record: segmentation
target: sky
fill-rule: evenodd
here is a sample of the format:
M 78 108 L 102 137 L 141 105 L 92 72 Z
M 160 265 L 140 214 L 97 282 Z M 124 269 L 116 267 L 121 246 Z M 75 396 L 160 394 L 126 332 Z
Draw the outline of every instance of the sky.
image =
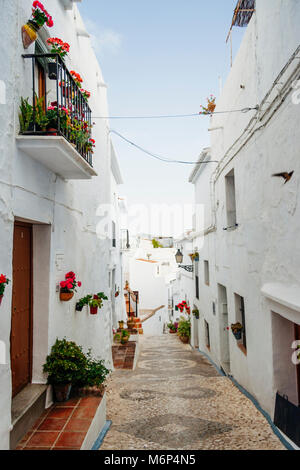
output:
M 218 97 L 220 90 L 220 80 L 224 85 L 230 69 L 230 45 L 225 43 L 237 0 L 126 0 L 84 0 L 79 9 L 92 39 L 108 89 L 109 116 L 134 116 L 199 113 L 201 104 L 205 106 L 207 96 L 212 94 Z M 114 135 L 112 139 L 119 159 L 124 184 L 120 189 L 121 194 L 127 198 L 129 204 L 187 204 L 193 202 L 193 185 L 187 182 L 193 166 L 165 163 L 152 159 Z M 209 117 L 197 117 L 175 119 L 157 119 L 110 120 L 110 127 L 134 142 L 150 151 L 170 159 L 196 161 L 202 149 L 209 145 Z M 238 50 L 244 29 L 233 28 L 233 53 Z

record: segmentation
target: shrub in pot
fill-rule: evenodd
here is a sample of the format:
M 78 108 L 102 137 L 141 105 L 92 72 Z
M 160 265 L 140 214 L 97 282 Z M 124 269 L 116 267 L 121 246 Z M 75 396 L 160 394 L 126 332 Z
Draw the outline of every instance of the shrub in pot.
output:
M 166 326 L 169 328 L 169 332 L 172 334 L 175 334 L 177 331 L 177 327 L 171 322 Z
M 72 383 L 76 382 L 82 373 L 82 372 L 87 366 L 87 359 L 83 352 L 81 347 L 74 342 L 65 339 L 61 340 L 57 339 L 55 343 L 52 347 L 51 352 L 47 357 L 46 362 L 43 367 L 44 372 L 48 374 L 48 383 L 52 385 L 54 390 L 56 401 L 61 402 L 67 401 L 70 395 Z
M 103 305 L 103 301 L 106 300 L 108 300 L 108 297 L 102 292 L 97 293 L 99 294 L 94 295 L 92 299 L 90 299 L 88 303 L 90 307 L 90 311 L 91 315 L 96 315 L 98 312 L 98 308 L 101 309 Z
M 121 336 L 121 344 L 124 345 L 128 343 L 130 336 L 130 335 L 129 331 L 125 330 L 123 330 Z
M 191 324 L 190 319 L 187 320 L 183 318 L 180 319 L 178 326 L 178 334 L 182 342 L 187 343 L 188 343 L 191 335 Z
M 74 384 L 74 388 L 78 396 L 84 396 L 90 394 L 94 394 L 96 395 L 103 394 L 103 385 L 107 377 L 111 371 L 105 367 L 105 363 L 104 360 L 97 359 L 92 357 L 92 353 L 90 349 L 86 356 L 86 362 L 85 367 L 81 369 Z

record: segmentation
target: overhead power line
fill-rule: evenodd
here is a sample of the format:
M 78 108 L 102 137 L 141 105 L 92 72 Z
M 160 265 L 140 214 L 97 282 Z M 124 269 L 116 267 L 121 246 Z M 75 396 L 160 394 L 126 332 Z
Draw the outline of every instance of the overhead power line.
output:
M 246 113 L 253 110 L 258 110 L 258 106 L 253 107 L 247 107 L 240 109 L 236 110 L 218 111 L 211 113 L 204 114 L 200 112 L 200 113 L 183 114 L 167 115 L 159 115 L 137 116 L 92 116 L 92 119 L 112 119 L 116 120 L 121 119 L 158 119 L 179 118 L 194 117 L 207 116 L 211 116 L 219 114 L 240 113 Z
M 145 149 L 131 141 L 122 135 L 118 132 L 114 130 L 110 130 L 110 133 L 113 133 L 128 143 L 141 151 L 151 157 L 164 162 L 167 163 L 175 163 L 182 164 L 195 165 L 199 165 L 211 163 L 219 163 L 218 161 L 214 161 L 212 160 L 200 162 L 192 161 L 171 160 L 156 154 Z

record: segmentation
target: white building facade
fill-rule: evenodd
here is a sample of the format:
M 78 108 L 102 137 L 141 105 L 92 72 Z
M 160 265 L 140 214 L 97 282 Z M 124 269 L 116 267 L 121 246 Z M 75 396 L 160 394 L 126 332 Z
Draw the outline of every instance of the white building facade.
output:
M 73 340 L 86 350 L 91 348 L 95 356 L 105 359 L 108 366 L 112 365 L 111 352 L 112 326 L 123 313 L 122 296 L 115 298 L 115 293 L 122 285 L 121 259 L 118 229 L 118 210 L 114 216 L 109 210 L 105 215 L 101 207 L 118 203 L 118 186 L 122 183 L 117 160 L 110 141 L 108 121 L 98 119 L 91 132 L 96 144 L 91 164 L 63 136 L 19 136 L 18 114 L 21 97 L 32 97 L 33 69 L 37 96 L 41 91 L 40 87 L 46 87 L 47 101 L 55 100 L 55 81 L 49 79 L 47 68 L 39 75 L 39 64 L 22 55 L 37 53 L 37 43 L 45 52 L 47 37 L 59 37 L 70 44 L 71 50 L 66 62 L 67 69 L 77 71 L 84 80 L 84 88 L 92 92 L 88 103 L 94 116 L 108 115 L 106 91 L 101 70 L 76 6 L 72 0 L 44 0 L 44 5 L 52 16 L 54 28 L 42 27 L 37 40 L 25 51 L 21 39 L 21 28 L 31 16 L 32 1 L 11 2 L 4 0 L 6 20 L 1 32 L 0 60 L 3 65 L 0 78 L 5 85 L 5 96 L 0 105 L 0 164 L 1 168 L 0 187 L 1 208 L 0 213 L 0 271 L 12 281 L 6 289 L 1 307 L 0 324 L 0 345 L 5 348 L 5 357 L 0 366 L 0 449 L 8 449 L 13 425 L 11 414 L 12 402 L 21 390 L 29 384 L 45 384 L 47 380 L 41 368 L 56 338 Z M 97 315 L 91 316 L 86 306 L 82 312 L 75 312 L 76 301 L 87 294 L 95 294 L 102 291 L 110 298 Z M 59 285 L 69 270 L 75 272 L 82 285 L 70 302 L 60 302 Z M 112 234 L 112 221 L 117 231 Z M 113 247 L 113 235 L 118 241 Z M 44 76 L 43 86 L 38 81 Z
M 195 229 L 195 245 L 199 248 L 200 258 L 195 269 L 199 272 L 199 299 L 194 299 L 200 310 L 199 329 L 199 348 L 211 357 L 214 362 L 252 394 L 273 419 L 276 394 L 287 396 L 290 404 L 300 406 L 300 369 L 291 358 L 300 338 L 300 257 L 298 247 L 300 224 L 299 204 L 300 200 L 299 184 L 300 162 L 298 157 L 300 116 L 299 99 L 300 53 L 300 3 L 294 0 L 256 0 L 255 10 L 246 31 L 239 51 L 217 105 L 216 111 L 241 110 L 245 112 L 217 114 L 211 118 L 211 149 L 204 149 L 198 162 L 211 160 L 210 164 L 197 165 L 190 178 L 195 187 L 196 204 L 204 205 L 204 224 L 202 214 Z M 230 325 L 239 323 L 243 326 L 242 339 L 236 340 L 231 331 Z M 273 173 L 293 172 L 293 177 L 285 184 L 284 178 L 272 177 Z M 247 108 L 258 108 L 247 112 Z

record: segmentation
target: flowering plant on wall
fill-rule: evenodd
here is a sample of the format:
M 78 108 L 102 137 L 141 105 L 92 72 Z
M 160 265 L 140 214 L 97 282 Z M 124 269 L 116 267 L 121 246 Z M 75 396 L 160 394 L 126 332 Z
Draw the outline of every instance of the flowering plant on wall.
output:
M 76 84 L 80 89 L 81 87 L 82 82 L 83 84 L 83 80 L 79 73 L 78 73 L 73 70 L 70 73 L 74 80 Z
M 8 285 L 10 281 L 6 276 L 7 275 L 1 274 L 0 277 L 0 306 L 1 304 L 5 290 L 6 286 Z
M 37 38 L 37 33 L 40 28 L 46 23 L 48 27 L 52 27 L 54 25 L 52 17 L 50 15 L 44 7 L 42 3 L 38 1 L 34 1 L 32 7 L 32 14 L 31 19 L 28 20 L 27 24 L 22 26 L 22 35 L 23 45 L 26 50 Z
M 206 115 L 210 115 L 214 113 L 216 106 L 216 98 L 213 96 L 215 95 L 209 95 L 211 96 L 207 98 L 207 106 L 205 107 L 201 105 L 202 111 L 198 114 Z
M 86 101 L 90 98 L 91 94 L 90 92 L 82 88 L 80 90 L 83 96 Z
M 48 40 L 47 38 L 47 43 L 50 47 L 51 45 L 51 53 L 56 54 L 57 54 L 63 59 L 67 56 L 70 50 L 70 45 L 67 43 L 58 38 L 49 38 Z
M 68 301 L 71 300 L 74 295 L 74 292 L 77 292 L 76 287 L 81 287 L 82 283 L 81 282 L 76 280 L 76 275 L 75 273 L 71 271 L 65 275 L 65 280 L 60 283 L 60 300 L 64 301 Z
M 191 310 L 186 301 L 183 301 L 176 306 L 178 310 L 182 313 L 184 312 L 184 309 L 189 316 L 191 312 Z

